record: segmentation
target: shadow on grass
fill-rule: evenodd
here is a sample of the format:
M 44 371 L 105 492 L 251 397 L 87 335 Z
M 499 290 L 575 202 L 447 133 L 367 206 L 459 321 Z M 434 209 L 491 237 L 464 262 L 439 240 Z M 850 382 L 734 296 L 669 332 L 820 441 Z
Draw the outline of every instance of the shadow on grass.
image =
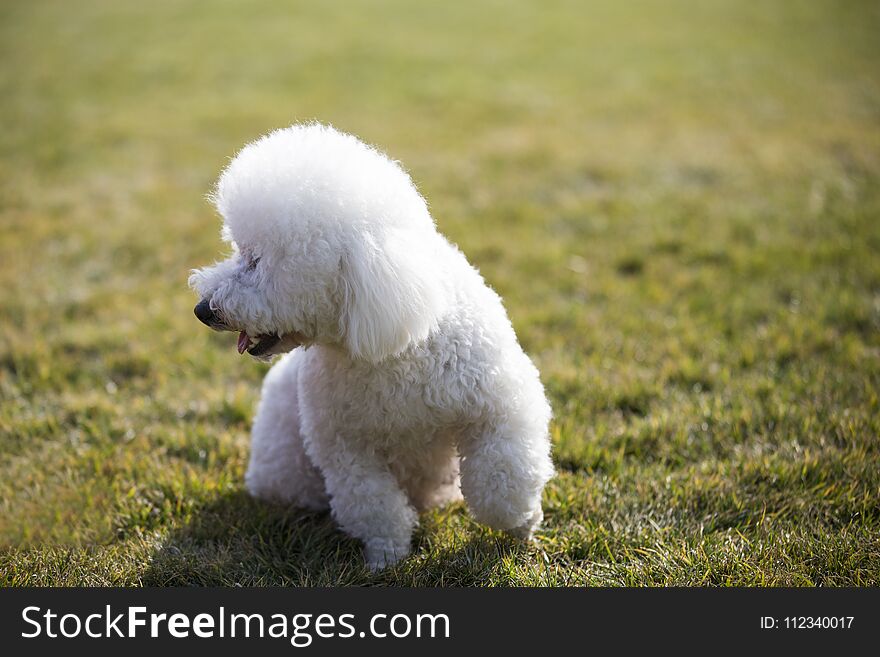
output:
M 407 586 L 480 587 L 495 586 L 516 586 L 521 584 L 514 572 L 530 563 L 529 547 L 525 544 L 500 533 L 482 528 L 478 528 L 463 540 L 452 539 L 451 544 L 431 550 L 424 545 L 427 541 L 422 537 L 417 537 L 414 545 L 415 553 L 397 569 L 395 583 Z
M 326 585 L 353 583 L 366 577 L 359 544 L 338 531 L 328 513 L 307 512 L 253 500 L 243 490 L 225 494 L 195 511 L 185 524 L 173 530 L 153 554 L 151 562 L 143 577 L 145 585 L 160 586 L 187 585 L 223 586 L 298 585 Z
M 185 523 L 174 529 L 154 552 L 142 580 L 146 586 L 350 586 L 354 585 L 429 586 L 481 586 L 504 583 L 504 576 L 498 572 L 505 558 L 526 550 L 517 542 L 474 525 L 464 529 L 465 540 L 456 539 L 462 532 L 450 533 L 446 522 L 451 514 L 469 525 L 464 508 L 448 508 L 425 517 L 413 540 L 413 554 L 395 567 L 374 574 L 365 569 L 360 542 L 343 535 L 328 513 L 308 512 L 252 500 L 244 491 L 229 492 L 197 509 Z

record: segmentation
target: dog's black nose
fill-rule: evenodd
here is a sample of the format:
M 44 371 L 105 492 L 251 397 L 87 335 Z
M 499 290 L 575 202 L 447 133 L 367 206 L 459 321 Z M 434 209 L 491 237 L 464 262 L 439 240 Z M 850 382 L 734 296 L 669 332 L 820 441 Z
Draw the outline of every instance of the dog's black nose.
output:
M 201 322 L 212 328 L 216 327 L 220 322 L 214 310 L 211 308 L 209 299 L 206 298 L 200 301 L 194 308 L 194 313 Z

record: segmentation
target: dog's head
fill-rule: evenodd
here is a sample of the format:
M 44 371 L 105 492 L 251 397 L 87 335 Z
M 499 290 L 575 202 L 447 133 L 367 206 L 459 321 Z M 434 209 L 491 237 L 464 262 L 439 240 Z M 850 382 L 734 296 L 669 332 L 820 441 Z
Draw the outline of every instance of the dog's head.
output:
M 198 318 L 213 329 L 239 332 L 238 350 L 264 360 L 302 344 L 319 343 L 343 347 L 354 357 L 378 362 L 425 338 L 436 323 L 444 301 L 437 255 L 442 243 L 424 201 L 400 165 L 351 136 L 318 124 L 307 124 L 276 131 L 244 147 L 223 172 L 212 198 L 223 219 L 222 237 L 233 246 L 228 259 L 192 272 L 189 281 L 201 298 L 194 311 Z

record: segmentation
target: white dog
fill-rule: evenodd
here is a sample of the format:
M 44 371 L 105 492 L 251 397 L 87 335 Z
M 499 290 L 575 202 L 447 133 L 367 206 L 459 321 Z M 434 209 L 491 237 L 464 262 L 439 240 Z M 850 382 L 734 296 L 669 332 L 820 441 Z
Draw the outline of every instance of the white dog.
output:
M 228 259 L 192 273 L 190 284 L 202 297 L 195 314 L 213 329 L 239 331 L 237 350 L 264 360 L 288 351 L 266 376 L 254 425 L 246 485 L 253 496 L 312 509 L 329 508 L 342 530 L 365 544 L 365 562 L 376 570 L 407 556 L 418 510 L 464 497 L 477 520 L 521 538 L 529 538 L 542 519 L 541 492 L 552 474 L 548 428 L 551 412 L 536 368 L 521 349 L 501 301 L 459 250 L 438 233 L 424 201 L 406 172 L 398 164 L 354 137 L 315 123 L 278 130 L 244 147 L 223 172 L 213 198 L 224 221 L 222 234 L 234 250 Z

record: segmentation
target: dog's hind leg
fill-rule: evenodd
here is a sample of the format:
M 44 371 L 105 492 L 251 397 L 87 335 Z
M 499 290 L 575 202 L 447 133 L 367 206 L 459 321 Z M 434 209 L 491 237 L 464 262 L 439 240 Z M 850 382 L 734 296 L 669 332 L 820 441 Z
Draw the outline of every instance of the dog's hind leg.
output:
M 261 499 L 289 504 L 300 508 L 323 510 L 330 506 L 323 478 L 304 450 L 300 429 L 300 415 L 297 389 L 298 361 L 302 354 L 296 349 L 274 365 L 265 378 L 260 401 L 253 427 L 250 459 L 245 478 L 246 487 L 252 496 Z

